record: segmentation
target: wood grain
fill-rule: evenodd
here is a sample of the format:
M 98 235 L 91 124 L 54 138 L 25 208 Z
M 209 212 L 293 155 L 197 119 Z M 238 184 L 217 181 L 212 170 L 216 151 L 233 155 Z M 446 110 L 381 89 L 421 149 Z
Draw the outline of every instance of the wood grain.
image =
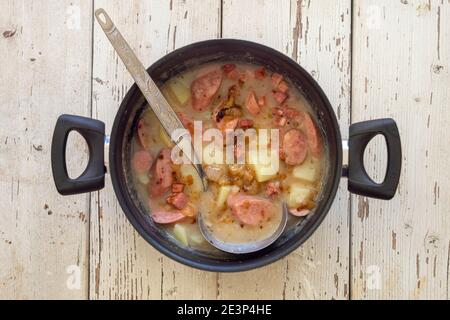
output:
M 448 108 L 450 80 L 450 32 L 450 2 L 446 1 L 356 1 L 354 11 L 353 96 L 352 119 L 358 121 L 392 116 L 398 123 L 403 145 L 403 168 L 398 195 L 390 202 L 373 200 L 362 197 L 354 197 L 352 201 L 352 298 L 413 299 L 445 299 L 449 298 L 450 192 L 450 174 L 446 164 L 450 156 L 448 145 L 450 138 Z M 386 159 L 382 144 L 373 144 L 366 154 L 366 161 L 371 172 L 379 179 L 384 176 L 383 165 Z
M 0 78 L 0 107 L 2 123 L 0 127 L 0 264 L 0 298 L 15 299 L 50 298 L 55 299 L 88 298 L 88 242 L 89 196 L 85 195 L 63 198 L 56 192 L 51 174 L 50 161 L 51 138 L 55 122 L 59 115 L 67 113 L 89 116 L 91 101 L 90 83 L 92 50 L 92 2 L 83 0 L 59 1 L 2 1 L 0 13 L 0 54 L 2 58 Z M 71 154 L 67 164 L 74 172 L 81 172 L 86 156 L 82 139 L 75 139 L 70 150 Z
M 223 6 L 223 37 L 242 38 L 268 45 L 290 56 L 301 64 L 319 83 L 324 89 L 336 111 L 342 128 L 343 137 L 347 137 L 350 118 L 350 49 L 351 1 L 260 1 L 241 1 L 225 0 Z M 345 181 L 343 181 L 333 206 L 324 222 L 312 237 L 298 250 L 285 259 L 265 268 L 247 273 L 219 276 L 219 298 L 300 299 L 346 299 L 349 295 L 349 199 Z M 251 13 L 242 19 L 242 12 Z
M 450 214 L 450 175 L 447 164 L 450 154 L 447 144 L 450 139 L 448 108 L 450 80 L 450 0 L 371 1 L 331 0 L 316 1 L 306 0 L 216 0 L 126 1 L 122 0 L 22 1 L 4 0 L 0 12 L 0 54 L 2 58 L 0 77 L 0 109 L 2 116 L 0 133 L 0 298 L 137 299 L 393 299 L 448 299 L 450 295 Z M 89 195 L 66 197 L 58 195 L 53 184 L 50 163 L 50 144 L 56 118 L 63 113 L 91 116 L 105 122 L 109 133 L 119 105 L 132 80 L 93 18 L 93 9 L 105 7 L 146 66 L 178 47 L 200 40 L 220 37 L 249 39 L 273 47 L 297 60 L 323 87 L 338 115 L 343 137 L 347 139 L 349 123 L 391 116 L 398 122 L 403 144 L 403 170 L 398 195 L 388 202 L 349 195 L 344 179 L 331 211 L 317 232 L 298 250 L 285 259 L 265 268 L 240 274 L 219 274 L 197 271 L 174 262 L 158 253 L 134 231 L 119 207 L 108 176 L 105 190 Z M 382 139 L 377 139 L 364 154 L 367 170 L 377 180 L 383 180 L 386 158 Z M 73 176 L 83 171 L 87 155 L 83 140 L 75 137 L 68 148 L 68 164 Z
M 161 255 L 136 233 L 125 217 L 118 204 L 109 179 L 106 188 L 95 196 L 92 201 L 91 230 L 91 262 L 90 297 L 95 299 L 116 298 L 139 299 L 216 298 L 216 276 L 212 273 L 207 273 L 185 267 Z M 178 47 L 197 41 L 218 37 L 220 29 L 220 1 L 117 1 L 105 1 L 95 1 L 95 8 L 102 7 L 106 10 L 143 63 L 148 66 L 162 56 Z M 107 132 L 111 130 L 115 114 L 124 95 L 133 82 L 122 63 L 118 58 L 99 26 L 94 25 L 93 116 L 106 122 Z

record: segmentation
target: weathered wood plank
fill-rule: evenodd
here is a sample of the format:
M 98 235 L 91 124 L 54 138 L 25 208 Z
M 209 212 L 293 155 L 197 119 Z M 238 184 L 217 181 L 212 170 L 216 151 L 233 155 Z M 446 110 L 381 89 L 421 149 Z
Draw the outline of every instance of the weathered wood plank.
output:
M 347 137 L 350 117 L 350 47 L 351 1 L 292 1 L 241 1 L 225 0 L 223 6 L 223 36 L 247 39 L 268 45 L 285 53 L 295 59 L 311 73 L 324 89 L 336 111 L 342 128 L 343 137 Z M 349 292 L 349 198 L 344 180 L 329 215 L 311 239 L 301 248 L 287 258 L 266 268 L 241 274 L 219 275 L 219 297 L 224 298 L 293 299 L 348 298 Z M 243 12 L 248 14 L 243 18 Z
M 0 55 L 2 59 L 0 77 L 0 107 L 2 123 L 0 127 L 0 262 L 0 298 L 15 299 L 49 298 L 56 299 L 87 298 L 88 276 L 88 238 L 89 196 L 85 195 L 64 198 L 56 193 L 51 173 L 50 160 L 51 137 L 57 117 L 64 113 L 90 116 L 91 86 L 90 82 L 92 55 L 92 2 L 82 0 L 60 1 L 9 1 L 2 1 L 0 13 Z M 87 156 L 83 151 L 83 142 L 79 138 L 70 151 L 68 166 L 79 173 Z
M 450 222 L 449 210 L 450 204 L 450 174 L 445 165 L 450 157 L 448 145 L 450 138 L 448 108 L 450 80 L 449 66 L 450 52 L 450 1 L 381 1 L 356 1 L 354 10 L 353 97 L 352 118 L 353 122 L 384 117 L 392 117 L 398 122 L 403 144 L 403 170 L 398 194 L 392 201 L 386 202 L 354 197 L 352 203 L 352 269 L 352 298 L 441 299 L 448 298 Z M 375 144 L 366 152 L 366 159 L 370 169 L 378 178 L 382 178 L 384 171 L 380 169 L 386 158 L 382 144 Z
M 92 201 L 91 238 L 91 298 L 131 298 L 136 299 L 157 298 L 170 299 L 185 298 L 216 298 L 216 275 L 211 273 L 206 273 L 182 266 L 159 254 L 136 233 L 123 214 L 116 199 L 109 179 L 105 190 L 101 191 Z M 220 28 L 220 0 L 202 1 L 109 1 L 95 1 L 95 7 L 105 8 L 145 65 L 149 65 L 160 57 L 178 47 L 197 41 L 218 37 Z M 95 117 L 106 122 L 107 132 L 111 130 L 115 114 L 124 95 L 133 82 L 131 78 L 113 50 L 100 28 L 95 24 L 94 31 L 94 62 L 93 113 Z

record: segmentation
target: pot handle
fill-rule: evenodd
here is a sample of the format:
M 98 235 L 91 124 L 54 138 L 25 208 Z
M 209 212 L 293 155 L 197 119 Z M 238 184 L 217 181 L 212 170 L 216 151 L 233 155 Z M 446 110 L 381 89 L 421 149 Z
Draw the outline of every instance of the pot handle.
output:
M 83 117 L 71 115 L 61 115 L 58 119 L 55 128 L 52 141 L 51 156 L 51 162 L 54 181 L 58 192 L 63 195 L 71 195 L 90 192 L 102 189 L 104 185 L 105 176 L 104 155 L 105 124 L 100 121 Z M 88 146 L 89 152 L 89 159 L 87 167 L 80 177 L 72 180 L 68 175 L 66 163 L 66 147 L 68 136 L 71 131 L 76 131 L 83 136 Z
M 402 156 L 400 136 L 396 122 L 392 119 L 379 119 L 377 120 L 367 121 L 354 124 L 350 126 L 349 151 L 348 182 L 348 188 L 350 192 L 357 194 L 374 198 L 389 200 L 395 195 L 400 180 Z M 379 184 L 373 181 L 368 175 L 364 166 L 364 152 L 368 144 L 373 138 L 379 134 L 383 135 L 386 141 L 388 154 L 386 175 L 384 181 Z

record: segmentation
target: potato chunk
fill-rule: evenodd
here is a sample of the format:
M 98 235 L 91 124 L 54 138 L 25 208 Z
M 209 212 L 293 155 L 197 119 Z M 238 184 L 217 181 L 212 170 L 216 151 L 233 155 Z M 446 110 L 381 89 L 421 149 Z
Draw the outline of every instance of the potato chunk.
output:
M 216 207 L 219 208 L 223 208 L 226 204 L 227 199 L 231 192 L 238 191 L 239 191 L 239 187 L 235 186 L 224 185 L 219 188 L 216 203 Z
M 189 234 L 189 243 L 193 245 L 202 245 L 205 241 L 205 239 L 202 234 L 198 231 L 194 231 Z
M 219 189 L 217 197 L 216 206 L 218 208 L 222 208 L 224 207 L 229 194 L 230 194 L 232 186 L 221 186 Z
M 175 80 L 170 80 L 164 87 L 163 91 L 164 95 L 168 101 L 169 103 L 174 104 L 177 106 L 183 106 L 187 103 L 190 98 L 190 89 L 183 84 L 182 82 Z
M 144 185 L 147 185 L 150 181 L 148 174 L 148 172 L 143 172 L 145 173 L 141 173 L 137 174 L 137 179 L 139 182 L 140 183 Z
M 203 184 L 197 172 L 193 166 L 189 164 L 184 164 L 180 166 L 180 173 L 187 187 L 187 194 L 191 196 L 193 192 L 198 194 L 202 192 L 203 192 Z
M 275 178 L 277 176 L 277 172 L 273 172 L 270 165 L 257 164 L 253 164 L 253 168 L 255 172 L 257 182 L 265 182 Z
M 265 182 L 274 179 L 278 175 L 279 165 L 279 161 L 278 150 L 275 155 L 272 149 L 271 154 L 269 159 L 265 158 L 260 158 L 260 148 L 266 147 L 264 150 L 270 150 L 268 143 L 266 146 L 260 145 L 261 141 L 261 138 L 258 133 L 257 139 L 259 144 L 257 148 L 253 147 L 251 143 L 248 146 L 248 150 L 246 159 L 247 163 L 251 164 L 254 170 L 257 182 Z
M 293 175 L 295 178 L 303 180 L 307 182 L 312 183 L 316 180 L 317 174 L 317 167 L 315 162 L 310 158 L 309 157 L 303 164 L 296 166 L 293 170 Z
M 311 199 L 312 195 L 313 194 L 311 189 L 301 184 L 294 184 L 290 186 L 290 191 L 288 192 L 287 201 L 286 201 L 289 208 L 297 208 L 301 206 L 306 204 L 307 201 Z

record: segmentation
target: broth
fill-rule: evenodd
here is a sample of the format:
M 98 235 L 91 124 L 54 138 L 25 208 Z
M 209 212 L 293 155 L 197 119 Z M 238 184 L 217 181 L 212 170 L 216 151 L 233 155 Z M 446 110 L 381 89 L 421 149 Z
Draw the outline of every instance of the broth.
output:
M 287 204 L 291 214 L 288 224 L 292 224 L 313 213 L 320 191 L 326 166 L 326 150 L 323 144 L 323 138 L 312 108 L 300 91 L 287 79 L 276 73 L 272 73 L 260 66 L 238 62 L 230 62 L 222 64 L 210 64 L 194 67 L 168 80 L 160 89 L 187 129 L 192 133 L 194 129 L 194 120 L 202 122 L 203 132 L 214 127 L 222 131 L 240 129 L 245 133 L 255 130 L 257 137 L 262 134 L 260 129 L 278 129 L 280 142 L 279 157 L 279 169 L 269 174 L 264 173 L 265 166 L 249 162 L 250 152 L 241 149 L 235 142 L 233 151 L 236 158 L 239 153 L 246 162 L 239 164 L 203 164 L 208 177 L 209 189 L 205 193 L 194 168 L 189 164 L 174 164 L 172 151 L 173 145 L 151 109 L 147 107 L 140 117 L 131 148 L 132 180 L 140 200 L 154 221 L 177 239 L 181 245 L 199 249 L 213 249 L 202 236 L 196 222 L 197 215 L 201 213 L 208 227 L 218 240 L 234 243 L 251 242 L 267 238 L 278 228 L 281 218 L 283 201 Z M 203 141 L 204 148 L 211 143 Z M 223 145 L 218 143 L 219 148 L 225 150 Z

